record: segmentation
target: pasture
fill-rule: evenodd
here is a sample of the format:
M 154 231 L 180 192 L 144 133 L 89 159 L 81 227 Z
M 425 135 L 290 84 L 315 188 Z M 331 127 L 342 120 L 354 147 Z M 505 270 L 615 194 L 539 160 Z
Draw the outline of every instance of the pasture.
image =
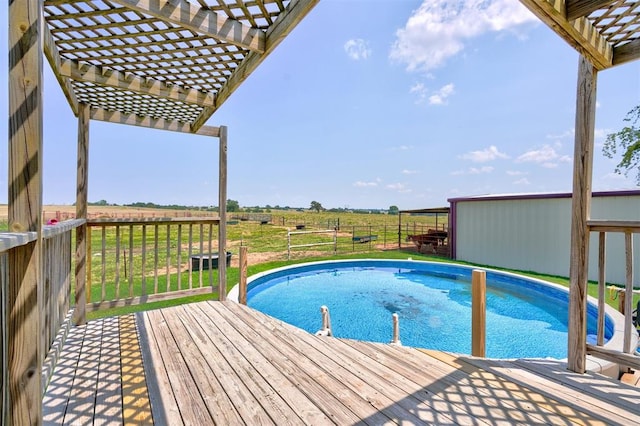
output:
M 227 238 L 227 250 L 233 253 L 227 276 L 228 289 L 238 282 L 238 254 L 240 246 L 248 247 L 248 273 L 253 274 L 272 268 L 303 261 L 333 258 L 405 258 L 410 257 L 426 260 L 446 260 L 446 258 L 418 253 L 413 243 L 407 241 L 407 235 L 424 233 L 431 229 L 447 229 L 446 217 L 424 216 L 402 215 L 402 223 L 399 227 L 397 215 L 377 214 L 319 212 L 286 210 L 273 210 L 267 213 L 228 213 Z M 190 272 L 188 266 L 189 258 L 185 252 L 181 259 L 175 254 L 177 247 L 189 247 L 186 231 L 180 237 L 163 226 L 150 227 L 143 240 L 150 251 L 146 273 L 141 266 L 141 246 L 143 237 L 138 226 L 122 230 L 118 236 L 112 227 L 103 231 L 98 227 L 93 228 L 91 234 L 92 253 L 89 279 L 93 301 L 110 300 L 116 297 L 138 296 L 144 292 L 159 293 L 189 286 L 206 286 L 217 282 L 217 271 Z M 122 219 L 201 217 L 218 215 L 196 211 L 134 208 L 111 206 L 89 206 L 89 218 Z M 195 227 L 193 252 L 217 250 L 217 227 L 209 230 Z M 45 221 L 58 216 L 62 219 L 73 218 L 76 209 L 72 206 L 46 206 L 44 210 Z M 188 298 L 147 304 L 145 308 L 158 307 L 217 297 L 215 292 L 209 295 L 196 295 Z M 524 271 L 524 274 L 568 286 L 568 278 L 542 275 L 532 271 Z M 7 232 L 7 207 L 3 204 L 0 208 L 0 232 Z M 139 308 L 132 307 L 100 311 L 98 316 L 106 316 Z M 589 294 L 595 296 L 597 292 L 597 284 L 589 283 Z M 618 301 L 608 293 L 607 302 L 617 308 Z M 288 242 L 294 245 L 308 246 L 291 249 L 288 257 Z M 134 245 L 128 253 L 126 243 L 130 238 Z M 302 232 L 289 237 L 288 232 Z M 313 233 L 309 231 L 332 231 L 324 233 Z M 359 238 L 375 235 L 375 239 Z

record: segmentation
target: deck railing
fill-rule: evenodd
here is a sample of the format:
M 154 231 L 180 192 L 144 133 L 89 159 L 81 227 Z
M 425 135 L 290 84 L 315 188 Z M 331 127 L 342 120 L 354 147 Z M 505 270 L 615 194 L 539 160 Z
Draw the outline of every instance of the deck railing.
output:
M 633 234 L 640 234 L 640 221 L 588 221 L 589 232 L 595 232 L 599 233 L 598 292 L 598 317 L 597 340 L 595 345 L 587 344 L 587 352 L 594 356 L 634 368 L 640 369 L 640 356 L 635 355 L 636 347 L 632 344 L 636 331 L 632 320 L 634 285 L 634 277 L 633 264 L 634 260 L 633 247 Z M 626 279 L 624 289 L 624 307 L 623 311 L 625 319 L 624 330 L 623 351 L 616 351 L 604 348 L 605 312 L 606 270 L 606 233 L 620 233 L 624 234 Z
M 217 218 L 149 218 L 145 219 L 100 219 L 87 221 L 89 237 L 87 241 L 87 281 L 86 291 L 87 312 L 110 308 L 213 292 L 214 272 L 218 262 L 226 261 L 226 256 L 217 257 L 217 231 L 214 235 L 214 225 L 220 224 Z
M 40 361 L 43 366 L 42 384 L 43 388 L 48 381 L 60 349 L 55 340 L 66 332 L 71 322 L 72 305 L 71 300 L 72 276 L 71 272 L 72 260 L 72 235 L 74 229 L 84 224 L 85 220 L 68 220 L 52 226 L 44 226 L 42 234 L 42 304 L 40 308 L 40 331 L 41 347 Z M 0 413 L 7 402 L 8 393 L 6 393 L 8 366 L 7 327 L 8 317 L 16 307 L 8 306 L 9 298 L 6 292 L 9 287 L 8 283 L 10 275 L 9 265 L 20 265 L 12 257 L 19 256 L 19 252 L 22 247 L 35 241 L 38 237 L 37 232 L 26 232 L 22 233 L 0 233 L 0 332 L 3 344 L 0 353 L 0 369 L 2 376 L 3 397 L 0 401 Z

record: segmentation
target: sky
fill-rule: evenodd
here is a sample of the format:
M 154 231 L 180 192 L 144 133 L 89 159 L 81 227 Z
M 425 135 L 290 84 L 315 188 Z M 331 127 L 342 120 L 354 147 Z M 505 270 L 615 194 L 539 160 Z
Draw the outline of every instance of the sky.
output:
M 243 206 L 309 207 L 313 200 L 328 208 L 385 209 L 393 205 L 403 210 L 446 206 L 450 198 L 489 194 L 554 192 L 571 192 L 578 53 L 515 0 L 322 0 L 207 122 L 210 126 L 228 126 L 228 197 Z M 93 121 L 90 128 L 89 200 L 121 204 L 140 202 L 202 206 L 218 205 L 218 139 Z M 640 103 L 640 60 L 599 72 L 597 87 L 596 136 L 593 175 L 593 190 L 640 189 L 635 183 L 635 172 L 626 177 L 613 173 L 618 161 L 601 154 L 606 135 L 622 129 L 627 112 Z M 44 204 L 74 204 L 78 124 L 45 61 L 44 140 Z M 7 120 L 1 122 L 0 186 L 7 187 Z M 8 33 L 0 31 L 0 79 L 7 88 Z M 8 117 L 8 96 L 0 98 L 0 115 Z M 7 22 L 7 7 L 0 7 L 0 22 Z M 0 194 L 0 203 L 7 203 L 7 192 Z

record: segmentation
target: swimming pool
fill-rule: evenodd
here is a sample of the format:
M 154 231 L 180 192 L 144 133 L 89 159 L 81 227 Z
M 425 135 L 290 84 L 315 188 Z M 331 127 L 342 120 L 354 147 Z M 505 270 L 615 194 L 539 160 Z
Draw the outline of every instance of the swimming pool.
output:
M 325 305 L 329 307 L 334 336 L 379 342 L 389 342 L 392 336 L 392 313 L 398 313 L 400 322 L 400 339 L 404 345 L 470 354 L 471 341 L 470 326 L 471 322 L 470 281 L 472 268 L 460 265 L 417 261 L 391 260 L 357 260 L 309 263 L 283 268 L 254 276 L 249 280 L 247 297 L 249 306 L 313 333 L 321 328 L 320 306 Z M 487 356 L 494 358 L 540 357 L 566 358 L 568 293 L 563 287 L 505 272 L 487 270 Z M 597 308 L 590 304 L 588 308 L 588 340 L 593 340 L 596 328 Z M 608 340 L 613 335 L 614 327 L 612 319 L 607 317 L 604 336 Z

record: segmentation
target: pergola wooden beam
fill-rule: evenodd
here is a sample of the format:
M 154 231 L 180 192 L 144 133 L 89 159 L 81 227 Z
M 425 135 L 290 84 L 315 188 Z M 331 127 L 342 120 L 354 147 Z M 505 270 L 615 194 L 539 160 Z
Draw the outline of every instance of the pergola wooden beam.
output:
M 618 65 L 640 59 L 640 38 L 614 48 L 613 53 L 613 65 Z
M 177 132 L 197 134 L 197 135 L 218 137 L 220 133 L 220 128 L 211 126 L 203 126 L 196 131 L 193 130 L 191 124 L 177 121 L 173 121 L 162 119 L 157 119 L 150 117 L 145 117 L 132 114 L 126 114 L 116 111 L 110 111 L 99 108 L 91 108 L 90 118 L 94 120 L 112 123 L 130 125 Z
M 220 15 L 212 11 L 201 8 L 184 0 L 111 0 L 112 2 L 147 15 L 155 17 L 208 36 L 237 45 L 254 52 L 261 53 L 265 52 L 265 35 L 264 31 L 247 26 L 240 22 Z
M 212 115 L 244 81 L 262 62 L 313 8 L 320 0 L 292 0 L 285 11 L 269 29 L 266 34 L 266 42 L 264 54 L 259 54 L 255 52 L 249 53 L 241 64 L 234 72 L 227 82 L 220 90 L 216 99 L 215 106 L 211 107 L 205 108 L 198 119 L 193 124 L 193 128 L 197 129 L 203 125 Z
M 585 57 L 599 70 L 607 69 L 613 65 L 613 50 L 610 44 L 593 26 L 585 17 L 580 17 L 574 20 L 568 20 L 566 16 L 566 12 L 563 1 L 545 0 L 520 0 L 527 8 Z
M 48 26 L 43 25 L 43 47 L 45 55 L 64 94 L 75 116 L 77 116 L 79 108 L 77 98 L 71 84 L 69 78 L 62 76 L 59 72 L 62 60 L 59 55 L 59 53 Z
M 566 0 L 565 8 L 566 10 L 566 19 L 570 21 L 574 20 L 581 17 L 585 17 L 602 7 L 612 3 L 612 0 Z
M 68 77 L 74 80 L 88 82 L 103 86 L 108 86 L 143 94 L 175 101 L 203 106 L 214 106 L 214 94 L 203 92 L 193 89 L 188 89 L 175 85 L 168 85 L 160 81 L 149 78 L 143 78 L 130 74 L 126 74 L 116 70 L 108 69 L 84 63 L 80 64 L 76 61 L 62 59 L 59 72 L 64 77 Z

